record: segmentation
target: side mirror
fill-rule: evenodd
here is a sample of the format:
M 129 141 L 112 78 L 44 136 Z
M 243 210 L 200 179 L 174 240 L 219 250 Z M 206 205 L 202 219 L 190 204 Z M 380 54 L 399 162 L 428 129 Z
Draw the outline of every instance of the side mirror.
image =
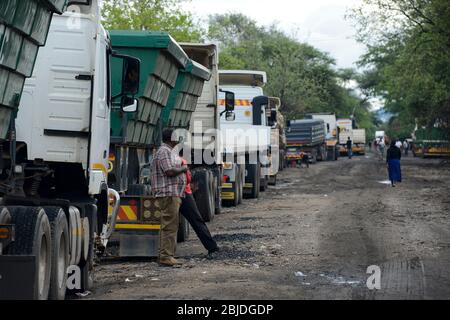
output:
M 226 112 L 225 119 L 226 117 L 226 121 L 234 121 L 236 118 L 236 116 L 234 112 Z
M 234 92 L 219 90 L 224 93 L 225 93 L 225 111 L 227 112 L 231 112 L 235 110 L 235 96 Z
M 276 110 L 271 110 L 270 115 L 269 121 L 269 125 L 272 127 L 276 125 L 277 121 L 277 116 L 278 114 Z
M 271 110 L 271 117 L 272 121 L 276 122 L 277 118 L 277 111 L 275 110 Z
M 138 111 L 138 107 L 139 103 L 138 99 L 132 98 L 125 96 L 123 96 L 121 102 L 121 108 L 123 112 L 128 113 L 133 113 Z
M 140 60 L 127 56 L 123 56 L 123 63 L 122 86 L 122 95 L 135 95 L 139 92 L 140 70 Z
M 230 112 L 234 111 L 235 107 L 235 94 L 232 92 L 226 92 L 225 94 L 225 98 L 226 110 Z

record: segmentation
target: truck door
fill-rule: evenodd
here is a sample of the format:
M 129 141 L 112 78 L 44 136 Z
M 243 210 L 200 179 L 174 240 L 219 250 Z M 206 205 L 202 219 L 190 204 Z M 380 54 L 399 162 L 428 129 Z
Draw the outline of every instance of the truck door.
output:
M 95 64 L 95 72 L 93 84 L 93 89 L 91 113 L 91 132 L 89 156 L 89 194 L 99 194 L 102 186 L 107 183 L 108 167 L 108 160 L 110 136 L 110 126 L 109 113 L 110 113 L 108 93 L 109 87 L 109 54 L 107 50 L 108 46 L 106 31 L 100 27 L 97 36 Z

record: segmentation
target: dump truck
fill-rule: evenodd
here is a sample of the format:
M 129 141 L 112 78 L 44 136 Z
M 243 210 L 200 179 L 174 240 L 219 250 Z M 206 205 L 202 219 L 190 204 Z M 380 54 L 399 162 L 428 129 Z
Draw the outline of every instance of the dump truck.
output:
M 345 155 L 348 153 L 347 148 L 347 142 L 349 137 L 353 142 L 353 123 L 352 119 L 338 119 L 337 122 L 338 131 L 339 135 L 339 147 L 340 153 L 341 155 Z
M 108 187 L 107 176 L 111 100 L 120 99 L 121 108 L 131 111 L 136 107 L 137 78 L 131 79 L 128 75 L 139 74 L 139 61 L 133 57 L 113 55 L 108 34 L 101 25 L 98 1 L 59 1 L 35 0 L 21 1 L 3 0 L 0 5 L 0 108 L 1 119 L 0 168 L 1 172 L 0 247 L 0 299 L 63 299 L 68 291 L 86 291 L 90 286 L 94 255 L 102 251 L 113 230 L 120 197 L 116 191 Z M 110 62 L 114 58 L 123 65 L 120 95 L 112 97 L 109 90 L 110 78 Z M 112 207 L 111 221 L 107 219 L 110 203 Z
M 314 114 L 310 114 L 306 115 L 306 119 L 322 120 L 324 121 L 326 136 L 326 160 L 331 161 L 335 161 L 338 159 L 340 150 L 338 145 L 339 139 L 339 135 L 337 127 L 337 122 L 335 114 L 331 113 L 316 113 Z
M 433 127 L 435 128 L 422 128 L 415 131 L 413 135 L 412 149 L 414 157 L 421 157 L 425 158 L 430 157 L 450 157 L 450 130 L 445 128 Z
M 220 182 L 211 175 L 212 171 L 206 170 L 202 163 L 196 167 L 190 160 L 195 158 L 192 153 L 196 151 L 191 145 L 192 136 L 189 130 L 191 126 L 191 119 L 196 110 L 199 99 L 202 94 L 204 85 L 212 77 L 209 67 L 215 68 L 216 64 L 204 66 L 189 58 L 185 51 L 166 32 L 136 31 L 111 31 L 111 37 L 114 50 L 123 54 L 132 54 L 141 60 L 141 82 L 139 94 L 139 111 L 132 117 L 125 115 L 118 108 L 111 119 L 113 134 L 110 152 L 110 160 L 116 169 L 111 171 L 111 178 L 126 195 L 122 197 L 116 227 L 120 244 L 119 255 L 123 257 L 153 257 L 158 255 L 160 224 L 160 212 L 158 208 L 158 200 L 152 197 L 150 184 L 151 166 L 154 151 L 161 145 L 161 134 L 163 129 L 171 127 L 184 142 L 184 156 L 189 163 L 193 172 L 194 180 L 198 185 L 196 192 L 199 208 L 208 213 L 210 221 L 215 213 L 215 199 L 208 199 L 211 207 L 205 210 L 205 187 L 213 198 L 218 194 L 212 189 Z M 189 227 L 184 217 L 180 217 L 178 240 L 183 241 L 188 237 Z M 122 73 L 121 69 L 114 67 L 112 71 L 113 79 L 113 92 L 117 92 L 115 86 Z M 119 171 L 123 168 L 129 172 L 125 175 Z M 124 176 L 128 178 L 126 182 L 120 179 Z M 199 200 L 199 192 L 204 193 Z M 208 56 L 202 60 L 210 61 Z M 203 54 L 209 55 L 210 51 Z
M 311 163 L 325 160 L 326 156 L 326 145 L 325 122 L 321 119 L 314 120 L 308 119 L 303 119 L 299 120 L 291 120 L 287 122 L 286 137 L 287 142 L 286 161 L 289 163 L 300 161 L 302 153 L 307 155 Z
M 268 179 L 270 136 L 271 129 L 268 125 L 267 111 L 269 107 L 268 98 L 264 96 L 263 88 L 267 81 L 267 74 L 262 71 L 240 70 L 219 70 L 219 77 L 220 89 L 225 92 L 220 92 L 221 132 L 221 147 L 224 160 L 223 167 L 222 202 L 227 206 L 235 206 L 241 203 L 243 198 L 259 198 L 260 191 L 265 190 L 268 184 Z M 235 94 L 235 108 L 233 114 L 226 111 L 226 92 Z
M 216 214 L 220 214 L 222 205 L 221 194 L 223 171 L 222 153 L 220 151 L 218 135 L 220 128 L 220 116 L 218 100 L 219 98 L 219 79 L 218 68 L 219 56 L 217 44 L 206 44 L 180 43 L 181 46 L 190 59 L 199 63 L 210 71 L 211 76 L 209 80 L 205 82 L 202 93 L 197 102 L 196 108 L 192 114 L 190 122 L 190 126 L 191 138 L 189 146 L 191 150 L 191 164 L 190 166 L 193 177 L 193 188 L 197 206 L 204 220 L 208 222 L 212 220 Z M 232 100 L 229 105 L 234 104 L 234 98 Z
M 352 150 L 353 154 L 365 155 L 366 139 L 366 130 L 364 129 L 353 129 L 353 143 Z
M 194 196 L 200 212 L 206 221 L 210 221 L 214 218 L 215 210 L 215 200 L 219 173 L 211 171 L 205 169 L 208 163 L 205 163 L 204 154 L 199 155 L 197 151 L 204 152 L 203 148 L 199 150 L 194 148 L 193 141 L 197 141 L 196 137 L 193 138 L 190 130 L 191 126 L 191 119 L 197 108 L 199 99 L 202 94 L 205 83 L 211 79 L 211 73 L 209 69 L 201 64 L 190 58 L 186 67 L 180 70 L 174 89 L 172 90 L 166 107 L 162 110 L 161 119 L 163 128 L 170 128 L 176 130 L 176 134 L 183 143 L 183 156 L 187 161 L 192 172 L 193 178 L 193 186 Z M 178 235 L 178 241 L 185 241 L 188 236 L 189 230 L 189 226 L 184 217 L 180 216 L 180 223 Z M 210 155 L 213 160 L 213 150 Z M 210 175 L 216 173 L 216 176 Z
M 155 31 L 113 30 L 111 34 L 111 40 L 114 51 L 124 55 L 135 55 L 141 62 L 139 90 L 137 94 L 139 101 L 138 113 L 132 114 L 125 113 L 118 105 L 113 107 L 110 120 L 111 124 L 111 141 L 109 151 L 109 184 L 121 194 L 121 202 L 117 218 L 114 238 L 119 241 L 119 253 L 120 257 L 147 256 L 156 256 L 159 248 L 160 217 L 157 212 L 151 193 L 150 179 L 151 175 L 151 164 L 154 152 L 161 143 L 161 132 L 164 125 L 161 118 L 162 112 L 167 106 L 171 93 L 175 88 L 180 71 L 188 66 L 189 60 L 186 54 L 168 33 Z M 123 72 L 120 64 L 113 64 L 111 72 L 112 76 L 112 91 L 114 96 L 120 92 L 120 82 Z M 184 227 L 181 231 L 187 233 L 188 229 Z M 184 226 L 186 222 L 181 219 Z
M 150 177 L 149 170 L 153 148 L 160 144 L 162 123 L 161 118 L 162 111 L 167 105 L 171 92 L 175 86 L 180 70 L 186 67 L 189 61 L 188 57 L 175 41 L 166 32 L 133 31 L 129 30 L 119 31 L 111 31 L 111 40 L 113 48 L 116 52 L 127 55 L 134 54 L 141 62 L 139 91 L 137 95 L 139 99 L 139 112 L 132 114 L 125 113 L 118 105 L 113 106 L 110 120 L 111 124 L 110 167 L 109 177 L 110 185 L 120 192 L 130 195 L 143 195 L 151 193 L 148 187 Z M 113 63 L 112 70 L 112 88 L 113 96 L 120 93 L 120 83 L 123 71 L 121 65 Z

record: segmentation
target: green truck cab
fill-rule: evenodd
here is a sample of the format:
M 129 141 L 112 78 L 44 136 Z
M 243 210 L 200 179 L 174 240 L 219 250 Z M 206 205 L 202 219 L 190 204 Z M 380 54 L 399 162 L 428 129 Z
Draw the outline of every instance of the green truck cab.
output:
M 121 202 L 116 227 L 120 243 L 119 256 L 157 256 L 159 244 L 160 217 L 156 200 L 151 197 L 150 178 L 151 163 L 154 151 L 161 143 L 161 130 L 167 127 L 178 129 L 189 129 L 191 116 L 196 107 L 197 101 L 202 92 L 204 82 L 210 78 L 209 70 L 189 59 L 183 50 L 168 33 L 147 31 L 111 31 L 111 42 L 115 53 L 137 57 L 140 61 L 140 82 L 138 94 L 138 109 L 134 112 L 126 113 L 118 107 L 119 101 L 114 102 L 117 106 L 112 110 L 111 121 L 111 135 L 109 185 L 122 193 Z M 119 82 L 123 75 L 122 65 L 112 61 L 112 96 L 118 95 Z
M 114 51 L 119 53 L 136 57 L 141 61 L 141 73 L 138 96 L 140 101 L 137 113 L 130 114 L 125 117 L 118 107 L 114 110 L 111 119 L 112 137 L 116 141 L 138 145 L 150 145 L 155 144 L 156 133 L 155 129 L 158 124 L 161 112 L 166 106 L 170 95 L 176 84 L 180 70 L 185 68 L 190 61 L 187 56 L 170 35 L 164 32 L 136 31 L 111 31 L 111 39 Z M 122 71 L 121 65 L 113 61 L 112 74 L 112 90 L 113 96 L 117 93 L 121 83 Z
M 149 164 L 153 147 L 159 144 L 160 132 L 162 125 L 160 118 L 162 110 L 166 107 L 169 96 L 175 86 L 180 69 L 185 68 L 189 61 L 188 57 L 171 36 L 164 32 L 138 31 L 111 31 L 111 40 L 114 51 L 119 54 L 135 56 L 140 60 L 140 81 L 138 95 L 138 104 L 137 111 L 132 113 L 122 112 L 119 101 L 114 101 L 114 107 L 111 114 L 111 135 L 109 179 L 111 185 L 120 192 L 130 194 L 145 194 L 147 189 L 143 184 L 148 182 L 148 175 L 143 177 L 142 173 Z M 112 61 L 112 97 L 118 95 L 123 71 L 120 61 Z

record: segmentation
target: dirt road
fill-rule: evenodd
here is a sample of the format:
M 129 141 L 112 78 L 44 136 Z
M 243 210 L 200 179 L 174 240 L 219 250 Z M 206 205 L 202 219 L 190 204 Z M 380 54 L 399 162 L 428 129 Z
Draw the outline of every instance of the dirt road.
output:
M 370 155 L 349 160 L 343 158 L 336 162 L 323 162 L 306 169 L 289 169 L 281 173 L 277 187 L 272 187 L 260 200 L 251 200 L 234 209 L 227 209 L 209 225 L 213 234 L 224 250 L 215 260 L 208 260 L 195 234 L 191 234 L 189 242 L 179 245 L 178 254 L 184 263 L 182 269 L 161 268 L 153 261 L 109 261 L 97 267 L 94 290 L 89 299 L 433 299 L 450 299 L 450 166 L 438 166 L 439 161 L 409 158 L 403 161 L 404 182 L 395 189 L 381 182 L 386 180 L 386 165 Z M 371 264 L 381 268 L 381 290 L 368 290 L 366 283 L 368 278 L 367 269 Z

